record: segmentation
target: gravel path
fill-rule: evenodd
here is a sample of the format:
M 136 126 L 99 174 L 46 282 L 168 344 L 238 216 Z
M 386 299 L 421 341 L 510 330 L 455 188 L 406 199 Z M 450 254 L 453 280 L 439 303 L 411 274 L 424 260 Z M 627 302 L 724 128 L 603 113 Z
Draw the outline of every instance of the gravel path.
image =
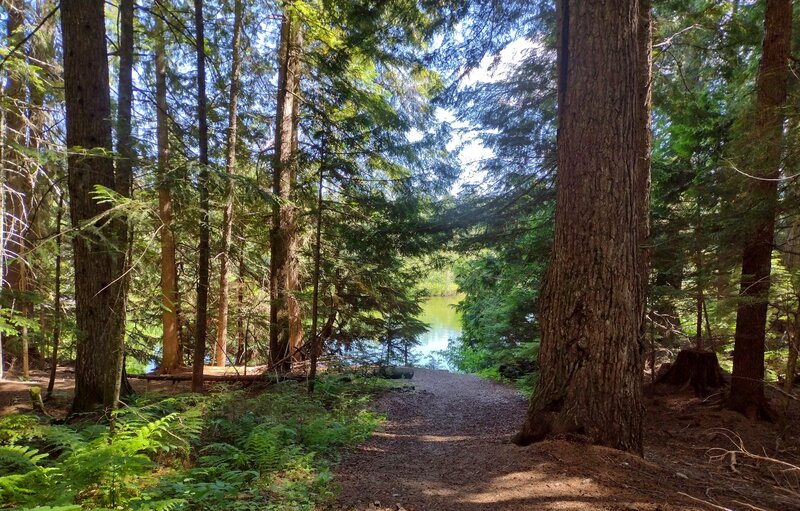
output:
M 526 401 L 518 392 L 496 383 L 471 376 L 455 374 L 438 370 L 415 369 L 413 393 L 390 393 L 378 401 L 377 408 L 389 417 L 382 430 L 358 450 L 348 456 L 338 470 L 338 479 L 342 486 L 340 502 L 345 508 L 354 506 L 362 509 L 379 501 L 382 507 L 396 507 L 397 502 L 410 509 L 480 509 L 469 505 L 452 507 L 454 496 L 468 494 L 481 500 L 486 499 L 485 489 L 487 481 L 507 473 L 504 460 L 509 452 L 519 449 L 508 442 L 519 426 L 526 408 Z
M 559 441 L 549 441 L 522 448 L 510 443 L 511 436 L 516 432 L 526 411 L 526 400 L 514 390 L 491 381 L 437 370 L 415 369 L 414 392 L 390 392 L 376 402 L 376 408 L 388 417 L 383 429 L 362 445 L 347 454 L 336 470 L 336 477 L 342 489 L 337 505 L 341 510 L 460 511 L 582 510 L 661 511 L 700 509 L 685 501 L 674 507 L 675 495 L 667 499 L 659 498 L 658 482 L 664 475 L 658 467 L 638 457 L 604 448 Z

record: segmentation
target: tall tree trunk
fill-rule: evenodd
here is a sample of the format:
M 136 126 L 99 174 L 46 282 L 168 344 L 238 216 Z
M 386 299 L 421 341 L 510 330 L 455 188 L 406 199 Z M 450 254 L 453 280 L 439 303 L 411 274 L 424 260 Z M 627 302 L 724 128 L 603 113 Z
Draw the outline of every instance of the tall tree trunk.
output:
M 199 253 L 195 339 L 195 348 L 193 363 L 192 391 L 199 392 L 203 390 L 203 373 L 206 349 L 210 252 L 209 239 L 209 200 L 208 183 L 209 179 L 208 162 L 208 136 L 207 113 L 205 45 L 203 10 L 203 0 L 194 0 L 196 50 L 197 56 L 197 93 L 200 173 L 198 181 L 200 200 L 201 219 L 199 233 Z
M 282 21 L 280 35 L 278 93 L 276 124 L 275 153 L 273 165 L 273 193 L 281 200 L 273 206 L 273 221 L 271 234 L 270 297 L 270 365 L 280 370 L 287 371 L 291 369 L 291 362 L 302 357 L 299 349 L 303 342 L 303 333 L 299 303 L 294 295 L 299 287 L 297 253 L 297 209 L 293 202 L 294 197 L 293 190 L 298 168 L 297 149 L 298 145 L 297 132 L 299 112 L 299 96 L 300 90 L 302 31 L 301 25 L 290 3 L 285 10 Z
M 52 88 L 50 76 L 54 74 L 55 54 L 55 35 L 56 31 L 55 18 L 51 15 L 55 5 L 53 0 L 47 0 L 36 3 L 35 18 L 40 25 L 31 40 L 29 62 L 40 69 L 37 80 L 28 80 L 29 103 L 28 114 L 28 144 L 34 154 L 38 153 L 43 156 L 42 149 L 46 147 L 47 141 L 46 129 L 50 120 L 45 104 L 46 92 Z M 57 172 L 43 167 L 38 161 L 31 161 L 31 197 L 29 202 L 32 206 L 32 214 L 29 218 L 26 239 L 41 239 L 47 219 L 43 212 L 42 202 L 46 199 L 46 194 L 39 197 L 35 203 L 35 193 L 38 173 L 50 174 L 54 180 L 58 177 Z M 34 290 L 38 286 L 32 274 L 27 283 L 27 289 Z M 44 307 L 41 307 L 40 313 L 43 321 L 47 321 Z
M 25 83 L 20 73 L 12 69 L 6 73 L 3 107 L 5 115 L 4 147 L 5 151 L 3 163 L 6 171 L 6 180 L 3 184 L 4 188 L 6 210 L 3 218 L 4 228 L 3 249 L 6 255 L 6 260 L 9 264 L 5 279 L 11 294 L 11 301 L 19 301 L 21 273 L 24 265 L 20 264 L 19 258 L 24 252 L 23 234 L 26 226 L 26 211 L 24 207 L 25 196 L 29 194 L 23 156 L 20 150 L 25 143 L 25 114 L 26 104 Z M 23 25 L 25 20 L 24 3 L 20 0 L 3 0 L 2 4 L 8 12 L 6 41 L 9 47 L 15 47 L 23 38 Z M 22 58 L 25 50 L 20 48 L 14 57 Z
M 229 281 L 230 251 L 232 234 L 233 218 L 233 182 L 232 178 L 236 171 L 236 156 L 239 79 L 241 64 L 240 46 L 242 25 L 243 7 L 242 0 L 234 0 L 234 20 L 232 42 L 232 64 L 230 78 L 230 96 L 228 130 L 227 136 L 226 167 L 227 178 L 225 186 L 225 205 L 223 214 L 222 247 L 220 262 L 220 279 L 219 283 L 220 291 L 216 348 L 215 350 L 214 365 L 225 366 L 227 347 L 229 293 Z
M 160 231 L 162 314 L 162 360 L 158 369 L 158 373 L 171 373 L 182 364 L 178 333 L 177 303 L 176 252 L 174 236 L 172 230 L 172 210 L 171 183 L 169 175 L 170 155 L 168 122 L 169 118 L 167 100 L 167 60 L 164 36 L 164 25 L 160 10 L 155 17 L 155 47 L 157 127 L 159 219 L 160 223 Z
M 38 3 L 37 18 L 43 22 L 32 41 L 31 53 L 29 59 L 31 63 L 42 69 L 39 76 L 41 83 L 29 82 L 30 106 L 30 136 L 32 145 L 40 150 L 45 144 L 45 129 L 49 120 L 49 116 L 44 108 L 45 102 L 45 94 L 51 84 L 50 75 L 55 74 L 55 46 L 56 26 L 54 17 L 47 18 L 55 7 L 55 0 L 46 0 Z
M 24 155 L 23 148 L 26 143 L 26 124 L 25 113 L 27 109 L 26 84 L 23 76 L 18 72 L 12 71 L 7 74 L 6 86 L 4 91 L 6 116 L 6 158 L 3 164 L 7 165 L 6 204 L 8 208 L 4 217 L 6 237 L 4 241 L 4 248 L 10 261 L 5 281 L 9 291 L 8 306 L 25 317 L 30 317 L 33 311 L 29 296 L 29 273 L 26 259 L 30 244 L 29 213 L 32 203 L 33 175 Z M 15 45 L 22 41 L 25 17 L 25 3 L 20 0 L 4 0 L 8 13 L 7 30 L 8 42 Z M 22 326 L 19 337 L 23 376 L 27 378 L 29 374 L 29 351 L 27 326 Z M 22 60 L 26 51 L 22 47 L 17 54 Z
M 236 364 L 240 365 L 245 358 L 245 339 L 244 306 L 244 277 L 246 269 L 245 264 L 245 241 L 243 238 L 239 251 L 239 266 L 237 288 L 237 343 Z
M 134 40 L 134 0 L 119 0 L 120 25 L 119 44 L 118 106 L 117 119 L 117 151 L 119 155 L 117 162 L 115 184 L 116 192 L 125 197 L 130 197 L 133 179 L 134 149 L 132 131 Z M 127 238 L 127 224 L 125 228 Z
M 739 306 L 737 310 L 731 391 L 728 402 L 729 407 L 751 418 L 771 419 L 771 414 L 764 393 L 764 363 L 765 335 L 770 284 L 771 263 L 782 152 L 784 114 L 782 110 L 786 101 L 790 59 L 792 19 L 792 0 L 767 0 L 764 27 L 763 51 L 758 73 L 754 125 L 749 137 L 754 149 L 748 153 L 753 160 L 751 173 L 760 179 L 746 181 L 746 199 L 751 206 L 749 222 L 752 229 L 742 238 L 746 240 L 743 248 Z
M 319 345 L 323 341 L 317 331 L 318 317 L 319 291 L 321 252 L 321 236 L 323 208 L 323 198 L 324 168 L 322 163 L 319 168 L 318 185 L 318 192 L 316 208 L 315 229 L 315 239 L 313 255 L 314 259 L 313 282 L 311 339 L 312 339 L 310 354 L 310 367 L 308 377 L 308 392 L 313 393 L 315 388 L 317 368 L 318 355 L 321 350 Z M 321 160 L 325 161 L 324 151 Z
M 122 365 L 124 314 L 124 301 L 120 279 L 126 253 L 126 238 L 117 236 L 117 231 L 103 237 L 95 230 L 114 231 L 116 226 L 107 219 L 95 220 L 91 229 L 86 226 L 88 221 L 108 211 L 109 206 L 95 200 L 92 196 L 95 186 L 100 185 L 110 189 L 115 189 L 114 165 L 111 156 L 97 152 L 110 152 L 112 147 L 110 113 L 109 73 L 107 55 L 104 4 L 103 0 L 74 0 L 60 4 L 63 41 L 65 98 L 67 121 L 67 146 L 72 150 L 68 159 L 70 204 L 72 227 L 79 232 L 73 238 L 77 332 L 77 355 L 73 412 L 90 410 L 101 404 L 107 407 L 114 407 L 118 400 Z M 109 246 L 107 236 L 117 242 L 119 246 Z
M 56 233 L 55 238 L 56 248 L 54 290 L 53 311 L 52 340 L 52 348 L 50 372 L 46 396 L 49 398 L 52 394 L 57 370 L 61 328 L 61 274 L 62 252 L 62 221 L 64 208 L 63 193 L 59 195 L 58 207 L 56 215 Z
M 648 234 L 647 205 L 649 182 L 649 115 L 647 111 L 649 92 L 649 5 L 642 1 L 604 0 L 589 2 L 558 1 L 559 132 L 555 238 L 553 253 L 543 286 L 541 305 L 542 340 L 539 361 L 542 370 L 539 383 L 531 401 L 527 419 L 515 441 L 523 445 L 557 434 L 582 434 L 601 445 L 641 453 L 643 412 L 642 391 L 643 334 L 646 275 L 646 254 L 642 247 Z
M 119 65 L 117 128 L 117 150 L 119 157 L 116 162 L 115 189 L 122 197 L 132 197 L 133 173 L 135 154 L 132 132 L 134 41 L 134 0 L 120 0 L 119 5 L 120 19 L 119 52 L 120 56 Z M 125 343 L 125 318 L 130 280 L 130 266 L 132 257 L 133 241 L 132 227 L 126 215 L 116 219 L 119 236 L 125 240 L 127 248 L 120 279 L 120 295 L 123 302 L 122 309 L 123 317 L 120 325 L 122 330 L 119 334 Z M 121 356 L 121 395 L 126 396 L 132 394 L 133 390 L 128 380 L 124 365 L 124 350 Z

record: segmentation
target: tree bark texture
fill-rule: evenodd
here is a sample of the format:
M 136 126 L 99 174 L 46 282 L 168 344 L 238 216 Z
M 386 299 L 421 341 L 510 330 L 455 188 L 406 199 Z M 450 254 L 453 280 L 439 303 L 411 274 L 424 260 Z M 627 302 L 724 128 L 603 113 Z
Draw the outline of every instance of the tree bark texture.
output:
M 749 173 L 761 179 L 747 179 L 742 186 L 746 188 L 745 199 L 751 205 L 748 222 L 751 231 L 742 236 L 745 242 L 742 254 L 742 273 L 737 313 L 731 391 L 728 401 L 729 407 L 749 417 L 769 419 L 771 415 L 764 393 L 764 353 L 773 242 L 783 141 L 784 105 L 786 101 L 791 52 L 792 0 L 767 0 L 765 16 L 763 50 L 757 78 L 754 126 L 748 137 L 754 148 L 748 153 L 754 165 Z
M 167 60 L 164 37 L 164 23 L 160 16 L 156 16 L 155 38 L 157 143 L 158 157 L 158 185 L 160 234 L 162 314 L 162 360 L 158 369 L 158 373 L 171 373 L 181 365 L 179 337 L 179 326 L 177 312 L 177 283 L 175 238 L 172 229 L 172 205 L 170 172 L 169 117 L 167 98 Z
M 299 348 L 303 343 L 303 332 L 300 307 L 294 294 L 299 287 L 297 252 L 298 239 L 297 232 L 297 208 L 293 202 L 294 196 L 293 190 L 298 168 L 298 130 L 302 34 L 301 26 L 290 4 L 284 13 L 280 35 L 278 91 L 275 150 L 273 166 L 273 192 L 280 201 L 273 206 L 271 242 L 270 293 L 271 310 L 270 315 L 270 365 L 280 370 L 290 370 L 292 360 L 302 358 Z
M 209 197 L 208 184 L 209 178 L 208 161 L 208 140 L 205 49 L 203 6 L 203 0 L 194 0 L 194 8 L 196 32 L 198 121 L 200 173 L 198 183 L 200 198 L 201 221 L 199 231 L 199 248 L 196 322 L 195 331 L 195 350 L 193 360 L 193 368 L 192 391 L 198 392 L 203 390 L 203 373 L 206 349 L 208 301 L 210 247 L 209 216 Z
M 238 111 L 239 78 L 241 66 L 241 54 L 240 50 L 242 26 L 243 6 L 242 0 L 234 0 L 234 20 L 232 40 L 232 62 L 230 78 L 230 95 L 228 129 L 226 145 L 226 168 L 227 178 L 225 186 L 225 202 L 223 214 L 222 243 L 220 258 L 219 302 L 217 334 L 214 362 L 215 366 L 224 366 L 226 358 L 229 314 L 229 274 L 234 205 L 233 182 L 232 178 L 236 171 L 236 155 Z
M 641 1 L 607 0 L 591 2 L 558 1 L 558 75 L 559 103 L 558 160 L 555 238 L 552 258 L 543 284 L 541 310 L 540 380 L 530 404 L 527 420 L 516 440 L 520 445 L 538 441 L 550 435 L 575 434 L 610 447 L 641 453 L 643 412 L 642 392 L 643 336 L 647 257 L 643 246 L 648 236 L 649 162 L 649 106 L 650 33 L 649 4 Z
M 89 410 L 101 404 L 107 407 L 114 406 L 118 399 L 122 365 L 124 317 L 124 300 L 120 278 L 126 254 L 126 237 L 120 238 L 108 218 L 94 218 L 107 212 L 110 206 L 98 202 L 92 196 L 96 184 L 115 190 L 114 164 L 110 153 L 112 144 L 111 132 L 109 78 L 106 41 L 104 4 L 103 0 L 72 0 L 61 5 L 63 43 L 67 141 L 70 152 L 68 163 L 68 183 L 72 226 L 79 231 L 73 238 L 77 335 L 77 353 L 73 413 Z

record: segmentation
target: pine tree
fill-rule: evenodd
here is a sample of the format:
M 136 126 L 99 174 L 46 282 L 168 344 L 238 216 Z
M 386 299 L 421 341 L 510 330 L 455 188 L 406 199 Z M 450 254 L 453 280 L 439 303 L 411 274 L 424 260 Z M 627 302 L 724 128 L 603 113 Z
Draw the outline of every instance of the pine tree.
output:
M 236 171 L 236 156 L 238 113 L 239 79 L 241 67 L 241 40 L 243 9 L 242 0 L 234 0 L 234 17 L 231 47 L 232 59 L 230 78 L 230 88 L 228 118 L 228 130 L 226 144 L 226 168 L 227 178 L 225 188 L 222 235 L 222 247 L 220 255 L 219 304 L 214 365 L 224 366 L 227 351 L 229 287 L 228 276 L 229 272 L 234 205 L 233 177 Z
M 792 1 L 788 0 L 767 0 L 765 12 L 763 50 L 756 85 L 755 119 L 750 136 L 754 144 L 752 154 L 754 161 L 752 172 L 756 179 L 745 179 L 746 199 L 751 207 L 749 212 L 750 230 L 744 235 L 745 243 L 742 254 L 740 301 L 737 311 L 731 389 L 728 406 L 750 417 L 769 418 L 771 414 L 764 393 L 764 355 L 772 254 L 783 144 L 784 104 L 786 100 L 791 57 Z
M 302 24 L 293 6 L 290 2 L 283 11 L 280 34 L 278 88 L 275 135 L 275 154 L 273 158 L 273 192 L 278 201 L 273 207 L 270 251 L 270 365 L 283 370 L 290 369 L 292 360 L 302 359 L 303 331 L 300 308 L 295 294 L 299 288 L 298 262 L 297 211 L 294 188 L 299 166 L 298 141 L 298 125 L 299 121 L 302 37 Z

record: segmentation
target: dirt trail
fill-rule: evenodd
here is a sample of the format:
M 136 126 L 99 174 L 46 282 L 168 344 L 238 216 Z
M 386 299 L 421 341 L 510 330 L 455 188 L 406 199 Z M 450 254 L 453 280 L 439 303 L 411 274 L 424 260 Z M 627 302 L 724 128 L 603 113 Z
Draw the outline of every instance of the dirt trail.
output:
M 695 475 L 685 467 L 679 475 L 675 465 L 662 459 L 663 454 L 660 450 L 651 451 L 645 459 L 605 448 L 562 441 L 549 441 L 522 448 L 509 443 L 526 411 L 526 402 L 516 391 L 487 380 L 440 371 L 417 369 L 413 381 L 415 392 L 392 392 L 380 399 L 375 406 L 388 418 L 383 429 L 365 444 L 347 454 L 337 470 L 337 478 L 342 487 L 337 509 L 404 509 L 409 511 L 574 510 L 621 510 L 658 511 L 714 509 L 695 498 L 708 499 L 690 479 Z

